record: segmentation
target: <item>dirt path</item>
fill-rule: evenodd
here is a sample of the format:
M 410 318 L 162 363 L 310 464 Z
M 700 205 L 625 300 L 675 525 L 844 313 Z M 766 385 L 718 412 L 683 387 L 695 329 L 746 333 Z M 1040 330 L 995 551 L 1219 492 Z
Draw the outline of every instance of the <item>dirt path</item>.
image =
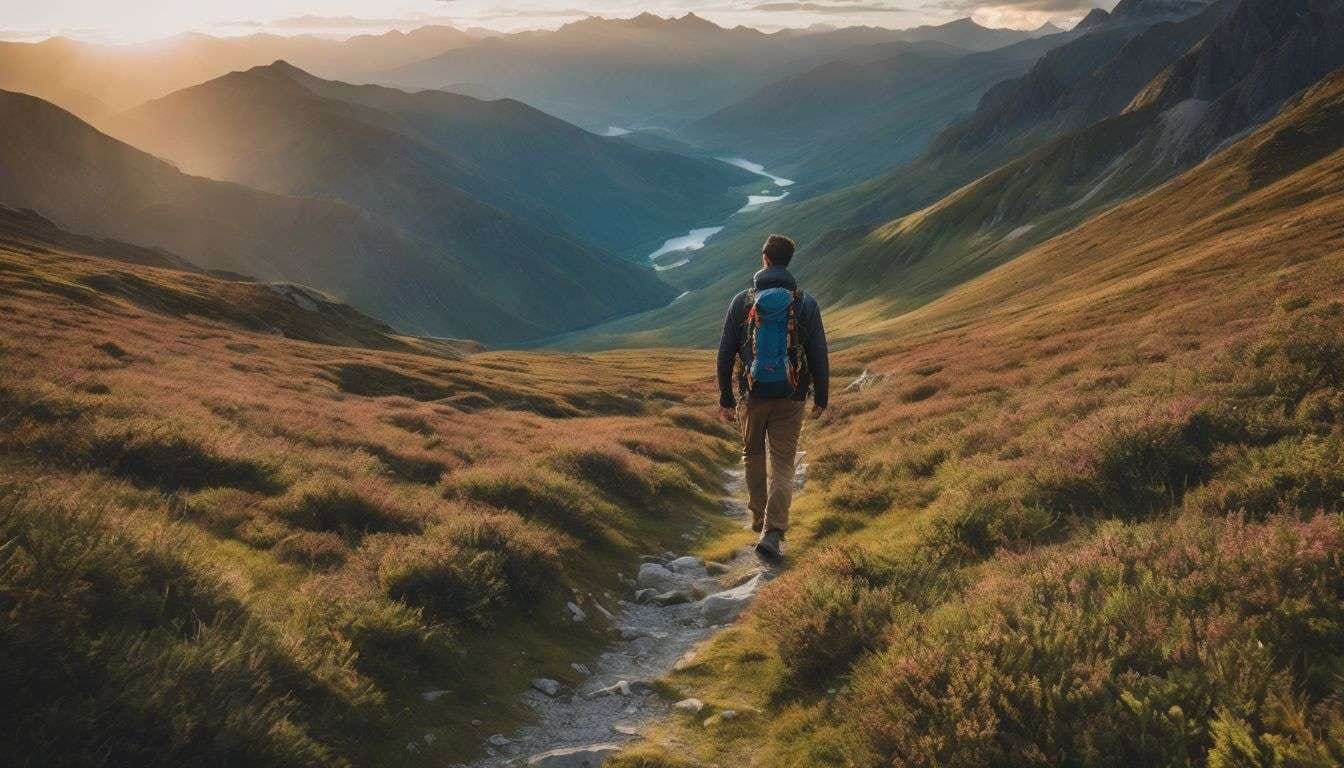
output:
M 651 683 L 673 669 L 677 662 L 732 621 L 753 598 L 757 587 L 775 573 L 747 547 L 726 564 L 706 564 L 692 557 L 669 554 L 646 557 L 635 586 L 624 598 L 612 623 L 619 631 L 622 639 L 612 644 L 596 661 L 586 681 L 574 690 L 543 691 L 546 681 L 522 696 L 535 715 L 534 723 L 511 733 L 491 737 L 488 756 L 470 764 L 468 768 L 498 768 L 533 765 L 542 768 L 597 768 L 624 743 L 635 739 L 652 720 L 668 715 L 675 702 L 666 701 L 653 692 Z M 736 469 L 725 472 L 723 513 L 749 525 L 746 504 L 739 498 L 743 490 L 742 470 Z M 637 601 L 636 594 L 651 588 L 664 600 L 678 599 L 672 595 L 679 590 L 707 596 L 678 604 L 660 605 L 643 592 L 644 602 Z

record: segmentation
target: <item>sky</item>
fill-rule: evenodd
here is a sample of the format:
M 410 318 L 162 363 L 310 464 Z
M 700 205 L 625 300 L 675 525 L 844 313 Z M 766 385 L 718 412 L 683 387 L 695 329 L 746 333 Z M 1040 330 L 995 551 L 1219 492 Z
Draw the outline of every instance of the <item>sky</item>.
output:
M 39 40 L 56 34 L 102 42 L 137 42 L 193 31 L 226 36 L 266 31 L 284 34 L 312 33 L 339 37 L 437 24 L 486 27 L 504 31 L 534 28 L 549 28 L 590 15 L 621 19 L 646 11 L 666 16 L 692 12 L 726 26 L 742 24 L 768 30 L 822 23 L 836 25 L 863 24 L 896 28 L 941 23 L 969 15 L 984 25 L 1033 28 L 1049 20 L 1065 26 L 1076 21 L 1094 6 L 1112 7 L 1117 0 L 120 0 L 0 0 L 0 39 Z

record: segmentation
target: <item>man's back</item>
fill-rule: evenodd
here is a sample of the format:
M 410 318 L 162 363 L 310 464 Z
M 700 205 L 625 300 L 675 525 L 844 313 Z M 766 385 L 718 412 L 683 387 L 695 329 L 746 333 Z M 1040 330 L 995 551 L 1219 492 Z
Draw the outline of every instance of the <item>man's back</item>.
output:
M 743 453 L 753 530 L 763 533 L 756 549 L 766 556 L 779 557 L 781 541 L 789 523 L 796 451 L 803 421 L 806 398 L 811 391 L 814 401 L 813 418 L 820 418 L 828 406 L 829 388 L 828 348 L 819 305 L 813 297 L 798 290 L 797 282 L 787 268 L 793 257 L 794 243 L 786 237 L 771 235 L 762 251 L 764 268 L 755 274 L 751 289 L 739 293 L 729 305 L 719 346 L 717 372 L 722 418 L 739 422 L 743 439 Z M 787 380 L 757 381 L 752 374 L 757 349 L 777 354 L 782 346 L 788 352 L 780 358 L 789 369 Z M 779 309 L 762 307 L 758 300 L 764 295 L 780 293 L 773 289 L 783 289 L 793 295 L 786 323 L 778 320 Z M 764 338 L 762 334 L 786 334 L 785 338 Z M 766 314 L 776 317 L 767 323 L 761 320 Z

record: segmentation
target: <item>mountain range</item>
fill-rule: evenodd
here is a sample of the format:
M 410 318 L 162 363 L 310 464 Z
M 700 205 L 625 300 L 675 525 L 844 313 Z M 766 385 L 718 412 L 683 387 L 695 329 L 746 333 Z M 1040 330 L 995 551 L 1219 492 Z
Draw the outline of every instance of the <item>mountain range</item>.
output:
M 632 258 L 641 257 L 688 223 L 715 221 L 742 206 L 743 194 L 736 189 L 755 178 L 749 173 L 720 162 L 643 149 L 595 135 L 513 100 L 484 101 L 441 91 L 406 92 L 377 86 L 356 86 L 316 78 L 282 61 L 218 78 L 143 105 L 107 121 L 111 132 L 129 143 L 167 159 L 188 172 L 279 193 L 339 200 L 369 210 L 425 237 L 444 242 L 466 239 L 459 217 L 475 217 L 474 200 L 579 243 Z
M 724 28 L 693 14 L 669 19 L 646 13 L 630 19 L 591 18 L 567 24 L 555 31 L 524 33 L 482 40 L 417 63 L 365 75 L 364 80 L 414 88 L 449 88 L 464 82 L 515 98 L 582 126 L 602 131 L 611 125 L 626 128 L 677 127 L 723 108 L 773 81 L 820 65 L 851 48 L 887 42 L 935 42 L 967 50 L 985 50 L 1031 38 L 1034 33 L 984 28 L 967 19 L 940 26 L 903 30 L 857 27 L 790 30 L 768 34 L 748 27 Z
M 943 131 L 917 159 L 864 183 L 743 219 L 708 245 L 688 266 L 664 276 L 691 293 L 672 307 L 595 329 L 586 338 L 599 345 L 709 340 L 722 309 L 744 280 L 743 254 L 753 253 L 769 231 L 789 231 L 808 245 L 797 267 L 806 285 L 829 303 L 864 309 L 853 315 L 856 330 L 871 318 L 906 311 L 1068 229 L 1109 206 L 1163 182 L 1204 159 L 1243 132 L 1272 116 L 1288 99 L 1344 63 L 1344 5 L 1306 0 L 1226 0 L 1180 5 L 1193 15 L 1174 21 L 1165 2 L 1160 13 L 1146 13 L 1138 2 L 1117 8 L 1111 20 L 1048 52 L 1025 74 L 989 89 L 973 115 Z
M 501 340 L 544 336 L 667 301 L 673 293 L 647 268 L 558 236 L 441 184 L 433 189 L 450 197 L 412 202 L 437 206 L 447 220 L 431 223 L 445 238 L 430 237 L 346 202 L 274 193 L 192 175 L 102 133 L 60 109 L 29 95 L 0 91 L 0 117 L 9 128 L 0 139 L 0 204 L 36 210 L 69 230 L 170 250 L 205 268 L 225 270 L 263 280 L 300 282 L 327 291 L 405 330 L 426 334 Z
M 342 41 L 313 36 L 286 36 L 259 34 L 240 37 L 219 37 L 189 32 L 167 39 L 127 45 L 94 44 L 56 37 L 37 43 L 0 42 L 0 89 L 30 93 L 58 105 L 91 122 L 147 101 L 233 71 L 282 59 L 326 76 L 347 76 L 360 69 L 394 67 L 411 63 L 475 41 L 479 36 L 444 26 L 426 26 L 411 32 L 392 31 L 381 35 L 358 35 Z

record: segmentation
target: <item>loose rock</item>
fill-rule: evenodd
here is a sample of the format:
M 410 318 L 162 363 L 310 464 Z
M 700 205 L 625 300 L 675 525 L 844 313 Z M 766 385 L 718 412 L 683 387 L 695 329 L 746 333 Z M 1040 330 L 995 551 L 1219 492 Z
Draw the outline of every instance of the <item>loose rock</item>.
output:
M 680 604 L 690 602 L 692 597 L 684 591 L 678 590 L 670 590 L 670 591 L 658 594 L 654 598 L 654 602 L 660 605 L 665 606 Z
M 489 737 L 487 741 L 490 745 L 497 747 L 505 747 L 511 744 L 511 740 L 506 737 L 502 734 L 497 733 Z
M 657 595 L 657 590 L 650 588 L 646 588 L 640 589 L 635 593 L 635 601 L 638 603 L 646 603 L 652 600 Z
M 421 696 L 424 701 L 429 702 L 433 702 L 452 692 L 447 690 L 431 690 L 422 693 Z
M 700 608 L 701 617 L 707 625 L 715 625 L 727 623 L 736 619 L 755 595 L 763 577 L 759 574 L 740 586 L 707 597 L 701 601 Z
M 705 706 L 703 702 L 697 698 L 692 697 L 676 702 L 672 708 L 693 714 L 698 714 Z
M 571 614 L 572 620 L 577 623 L 585 621 L 586 617 L 586 614 L 580 606 L 573 602 L 568 602 L 567 607 Z
M 538 678 L 531 681 L 531 687 L 549 696 L 554 697 L 559 693 L 560 685 L 556 680 L 545 678 Z
M 598 768 L 619 751 L 619 745 L 614 743 L 604 743 L 584 746 L 555 749 L 532 756 L 527 760 L 526 765 L 533 768 Z

